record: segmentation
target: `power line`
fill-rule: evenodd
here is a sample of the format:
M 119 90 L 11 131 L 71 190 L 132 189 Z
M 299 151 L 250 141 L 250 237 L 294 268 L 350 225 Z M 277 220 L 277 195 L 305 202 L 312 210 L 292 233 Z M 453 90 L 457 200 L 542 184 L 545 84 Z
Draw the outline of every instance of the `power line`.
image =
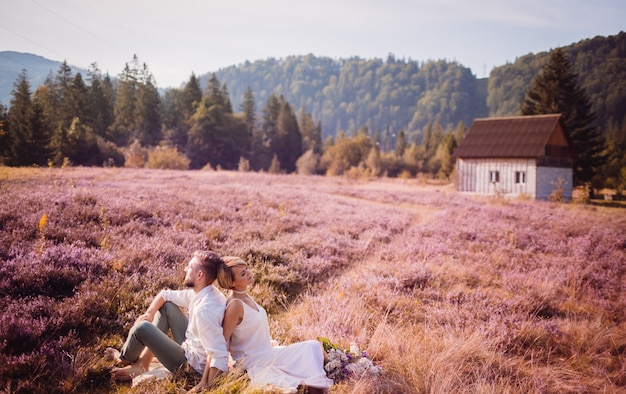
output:
M 35 41 L 3 25 L 0 25 L 0 27 L 32 43 L 46 50 L 56 54 L 61 57 L 63 57 L 63 55 L 43 45 L 42 45 Z
M 126 56 L 128 54 L 126 51 L 112 43 L 97 35 L 88 30 L 53 10 L 48 7 L 41 4 L 34 0 L 30 0 L 35 4 L 59 18 L 75 27 L 85 32 L 95 38 L 105 43 L 114 49 L 119 51 Z

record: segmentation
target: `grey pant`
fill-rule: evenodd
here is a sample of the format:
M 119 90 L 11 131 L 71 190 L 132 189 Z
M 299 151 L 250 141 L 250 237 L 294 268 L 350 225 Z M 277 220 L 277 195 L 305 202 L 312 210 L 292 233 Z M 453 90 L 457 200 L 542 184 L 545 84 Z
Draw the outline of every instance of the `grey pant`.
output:
M 135 324 L 131 329 L 124 345 L 121 350 L 120 359 L 130 362 L 135 362 L 147 346 L 154 355 L 169 371 L 173 372 L 187 367 L 187 362 L 184 350 L 181 345 L 185 339 L 185 334 L 188 323 L 188 319 L 176 305 L 170 302 L 166 302 L 155 316 L 154 322 L 143 321 Z M 170 329 L 172 333 L 173 341 L 167 334 Z

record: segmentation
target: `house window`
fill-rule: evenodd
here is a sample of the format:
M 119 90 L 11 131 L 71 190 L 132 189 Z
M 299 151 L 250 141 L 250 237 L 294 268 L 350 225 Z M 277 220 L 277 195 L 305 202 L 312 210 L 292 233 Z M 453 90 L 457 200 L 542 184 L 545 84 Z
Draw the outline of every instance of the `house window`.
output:
M 516 171 L 515 174 L 515 183 L 518 184 L 525 184 L 526 182 L 526 172 L 520 171 Z
M 499 171 L 491 171 L 490 170 L 489 175 L 490 182 L 495 183 L 499 183 Z

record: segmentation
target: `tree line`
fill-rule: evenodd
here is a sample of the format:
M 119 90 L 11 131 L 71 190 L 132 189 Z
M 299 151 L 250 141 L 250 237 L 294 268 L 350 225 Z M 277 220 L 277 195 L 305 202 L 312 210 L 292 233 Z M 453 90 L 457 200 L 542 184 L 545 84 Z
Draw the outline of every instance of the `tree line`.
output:
M 203 90 L 198 79 L 193 73 L 183 87 L 168 90 L 160 96 L 146 63 L 141 65 L 136 56 L 115 79 L 101 73 L 95 63 L 89 68 L 86 83 L 80 72 L 73 75 L 69 66 L 64 62 L 55 75 L 51 75 L 33 93 L 26 70 L 15 80 L 10 108 L 0 108 L 1 120 L 2 163 L 14 166 L 58 166 L 66 164 L 83 165 L 145 166 L 200 169 L 204 167 L 306 174 L 343 174 L 350 170 L 365 172 L 373 175 L 406 176 L 424 172 L 446 178 L 452 173 L 454 163 L 452 156 L 466 129 L 461 121 L 454 130 L 446 130 L 437 122 L 427 125 L 421 142 L 410 140 L 402 129 L 395 135 L 382 134 L 363 126 L 354 134 L 323 137 L 321 125 L 302 107 L 298 110 L 281 95 L 270 94 L 260 112 L 251 87 L 244 92 L 239 112 L 234 112 L 227 86 L 212 75 Z
M 120 165 L 187 168 L 197 169 L 205 167 L 267 171 L 343 174 L 347 171 L 393 176 L 413 176 L 418 173 L 449 179 L 452 172 L 454 151 L 461 142 L 467 126 L 476 117 L 496 112 L 498 116 L 524 114 L 520 106 L 535 78 L 543 72 L 535 57 L 528 67 L 509 65 L 494 70 L 488 80 L 476 80 L 468 70 L 454 62 L 428 62 L 421 65 L 389 56 L 386 62 L 355 58 L 339 61 L 309 56 L 242 64 L 199 79 L 193 73 L 185 84 L 159 94 L 149 69 L 135 57 L 115 79 L 101 73 L 95 63 L 89 68 L 86 83 L 79 72 L 74 75 L 65 63 L 32 93 L 27 73 L 23 71 L 14 84 L 10 109 L 0 107 L 0 135 L 2 162 L 8 165 L 62 165 L 64 161 L 79 165 Z M 626 134 L 623 119 L 617 119 L 625 110 L 614 103 L 623 101 L 624 94 L 607 95 L 599 112 L 598 90 L 575 71 L 581 68 L 575 61 L 558 65 L 567 68 L 570 80 L 588 100 L 589 112 L 582 135 L 599 132 L 592 144 L 577 143 L 575 149 L 594 150 L 587 163 L 575 170 L 577 184 L 594 182 L 594 186 L 626 187 L 626 165 L 623 158 Z M 613 59 L 623 58 L 626 36 L 621 34 L 609 42 L 597 39 L 576 44 L 578 60 L 589 46 Z M 517 107 L 514 113 L 502 113 L 493 105 L 511 106 L 516 99 Z M 504 90 L 512 92 L 506 100 L 490 100 Z M 231 85 L 220 81 L 220 75 L 237 86 L 235 94 L 230 94 Z M 516 70 L 525 70 L 521 79 L 511 74 Z M 608 125 L 606 129 L 596 125 L 601 117 Z M 572 48 L 563 48 L 562 53 L 569 58 Z M 259 73 L 264 74 L 262 85 L 255 76 Z M 256 108 L 259 95 L 265 106 Z M 544 66 L 554 59 L 542 57 Z M 527 58 L 521 58 L 516 63 L 527 64 Z M 337 124 L 328 127 L 328 118 Z M 562 110 L 573 103 L 563 103 Z M 523 88 L 522 97 L 516 94 Z

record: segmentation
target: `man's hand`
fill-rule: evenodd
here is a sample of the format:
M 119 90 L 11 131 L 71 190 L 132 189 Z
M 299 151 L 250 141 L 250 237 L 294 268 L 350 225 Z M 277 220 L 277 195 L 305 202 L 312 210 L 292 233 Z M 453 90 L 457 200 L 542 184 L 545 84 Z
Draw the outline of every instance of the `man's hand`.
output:
M 200 393 L 204 391 L 209 388 L 209 385 L 205 383 L 201 382 L 188 391 L 188 393 Z
M 140 315 L 137 319 L 135 323 L 140 323 L 138 322 L 145 321 L 152 322 L 155 314 L 153 314 L 149 312 L 145 312 L 144 314 Z

